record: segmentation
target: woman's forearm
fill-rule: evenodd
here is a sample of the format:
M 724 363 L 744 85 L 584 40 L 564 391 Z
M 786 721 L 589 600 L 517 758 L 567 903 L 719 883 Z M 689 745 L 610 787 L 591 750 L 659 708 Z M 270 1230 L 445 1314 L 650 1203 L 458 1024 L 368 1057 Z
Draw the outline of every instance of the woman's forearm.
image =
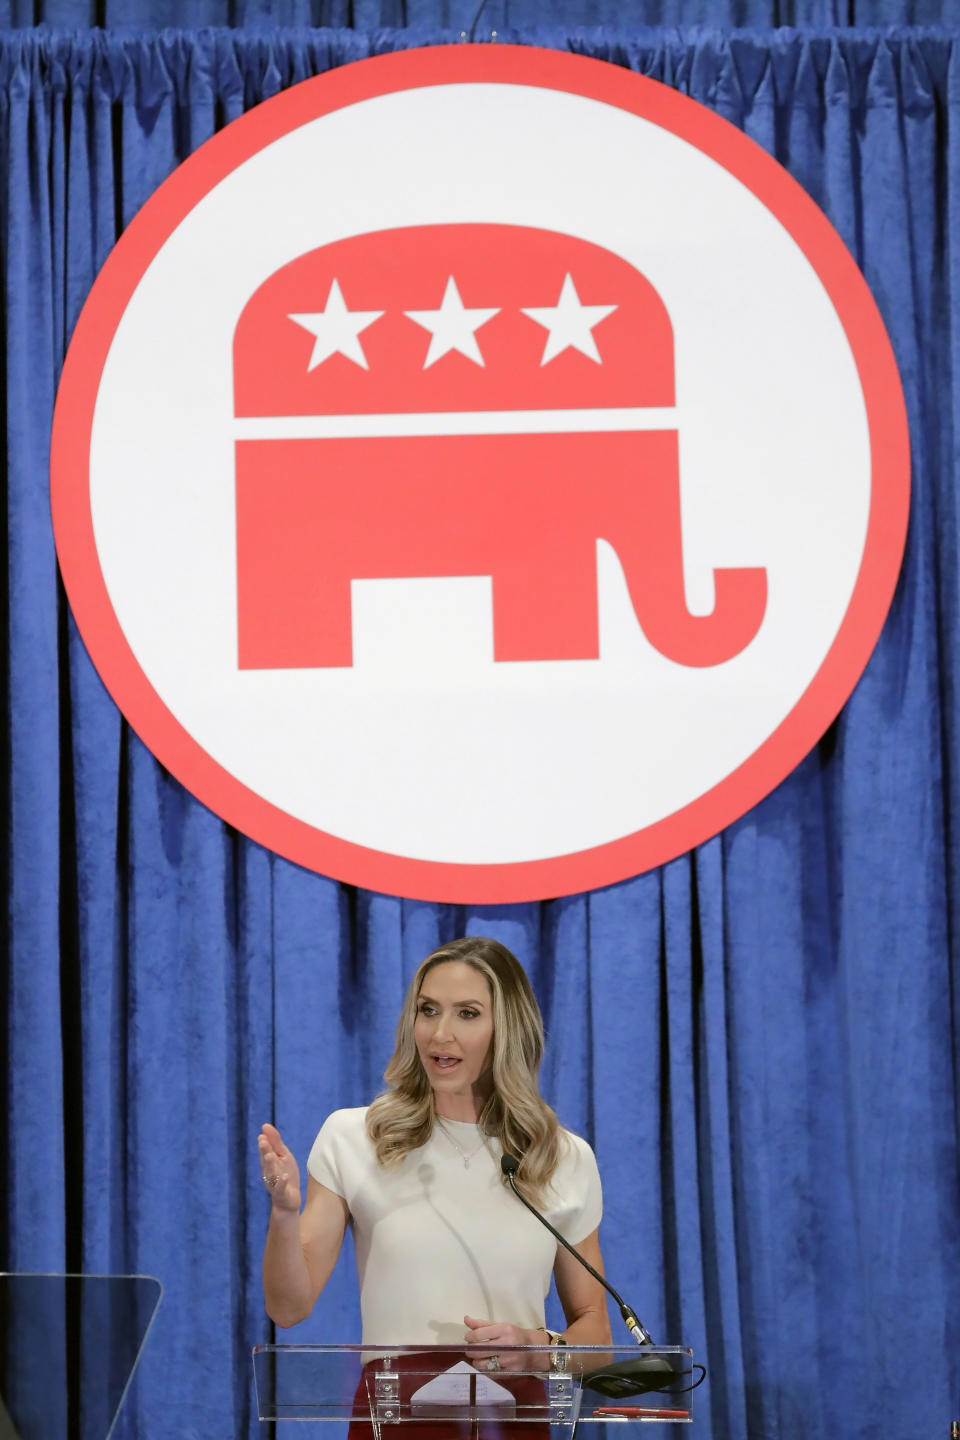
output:
M 316 1297 L 301 1243 L 300 1216 L 296 1211 L 273 1208 L 271 1212 L 263 1260 L 263 1287 L 267 1312 L 272 1320 L 281 1327 L 288 1327 L 301 1321 L 311 1313 Z
M 607 1345 L 611 1343 L 611 1332 L 606 1307 L 591 1309 L 579 1314 L 563 1331 L 564 1338 L 569 1345 Z

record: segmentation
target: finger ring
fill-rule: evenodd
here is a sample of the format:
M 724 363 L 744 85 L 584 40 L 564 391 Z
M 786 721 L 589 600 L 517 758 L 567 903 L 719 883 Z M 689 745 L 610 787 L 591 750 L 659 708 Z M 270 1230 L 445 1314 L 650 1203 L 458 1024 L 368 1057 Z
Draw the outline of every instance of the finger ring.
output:
M 270 1177 L 263 1175 L 261 1177 L 265 1185 L 269 1188 L 274 1188 L 279 1182 L 280 1177 L 277 1175 Z
M 499 1371 L 501 1368 L 501 1364 L 498 1356 L 494 1355 L 487 1361 L 487 1369 L 490 1371 Z

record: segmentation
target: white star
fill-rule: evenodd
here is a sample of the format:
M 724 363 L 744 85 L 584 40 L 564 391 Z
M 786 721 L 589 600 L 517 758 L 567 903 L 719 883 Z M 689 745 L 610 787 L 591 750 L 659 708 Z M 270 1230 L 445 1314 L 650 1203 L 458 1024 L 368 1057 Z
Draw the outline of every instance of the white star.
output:
M 592 331 L 599 322 L 619 307 L 615 305 L 582 305 L 569 272 L 565 277 L 557 305 L 553 307 L 526 308 L 521 312 L 550 331 L 540 363 L 544 365 L 567 348 L 574 348 L 598 363 L 602 363 Z
M 317 339 L 307 367 L 310 372 L 335 353 L 340 353 L 366 370 L 369 366 L 357 335 L 381 316 L 385 312 L 349 312 L 345 304 L 337 279 L 333 278 L 324 312 L 290 314 L 288 318 L 314 335 Z
M 484 361 L 474 332 L 498 313 L 499 309 L 465 309 L 453 277 L 449 276 L 440 309 L 403 312 L 414 322 L 431 331 L 431 339 L 423 369 L 427 368 L 448 352 L 455 350 L 483 367 Z

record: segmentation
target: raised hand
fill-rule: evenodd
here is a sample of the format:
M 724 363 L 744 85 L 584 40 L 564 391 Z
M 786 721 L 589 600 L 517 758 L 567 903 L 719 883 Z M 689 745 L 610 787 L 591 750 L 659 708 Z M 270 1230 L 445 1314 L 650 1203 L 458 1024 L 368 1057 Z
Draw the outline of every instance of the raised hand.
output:
M 272 1124 L 265 1123 L 258 1137 L 258 1145 L 261 1173 L 265 1184 L 271 1195 L 272 1206 L 275 1210 L 299 1212 L 301 1204 L 300 1175 L 296 1159 L 285 1145 L 278 1131 Z

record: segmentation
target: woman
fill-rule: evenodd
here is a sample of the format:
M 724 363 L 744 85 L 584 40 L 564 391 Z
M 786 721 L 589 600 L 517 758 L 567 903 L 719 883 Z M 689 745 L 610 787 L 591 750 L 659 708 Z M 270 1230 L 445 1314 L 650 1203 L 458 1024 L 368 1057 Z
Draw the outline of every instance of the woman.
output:
M 603 1271 L 598 1239 L 602 1195 L 595 1160 L 587 1143 L 559 1127 L 555 1114 L 538 1095 L 537 1078 L 543 1047 L 543 1021 L 528 979 L 512 953 L 493 939 L 469 938 L 440 947 L 421 964 L 410 987 L 398 1024 L 396 1048 L 384 1075 L 389 1088 L 367 1108 L 336 1111 L 327 1118 L 309 1155 L 307 1197 L 302 1213 L 298 1165 L 273 1125 L 265 1125 L 259 1138 L 261 1170 L 273 1199 L 262 1273 L 268 1313 L 279 1326 L 291 1326 L 309 1315 L 336 1263 L 347 1224 L 354 1224 L 364 1344 L 546 1345 L 555 1337 L 544 1327 L 544 1303 L 552 1268 L 567 1324 L 562 1338 L 569 1344 L 609 1344 L 610 1334 L 603 1289 L 525 1208 L 504 1182 L 499 1157 L 506 1152 L 519 1158 L 518 1187 L 597 1270 Z

